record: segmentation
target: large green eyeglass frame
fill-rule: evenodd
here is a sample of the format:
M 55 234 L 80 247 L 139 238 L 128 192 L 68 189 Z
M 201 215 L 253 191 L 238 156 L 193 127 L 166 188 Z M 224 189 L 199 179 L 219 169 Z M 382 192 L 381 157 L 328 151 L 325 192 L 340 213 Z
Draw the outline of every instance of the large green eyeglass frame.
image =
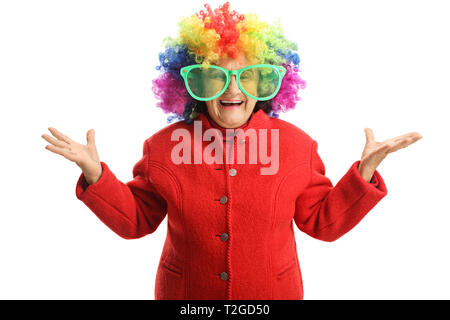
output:
M 256 100 L 264 101 L 272 99 L 278 92 L 281 86 L 282 79 L 286 73 L 286 69 L 282 66 L 273 65 L 269 64 L 260 64 L 248 66 L 237 70 L 229 70 L 215 65 L 211 65 L 208 67 L 222 70 L 226 75 L 226 83 L 223 89 L 218 93 L 214 96 L 209 98 L 205 98 L 199 97 L 193 93 L 189 87 L 188 82 L 188 77 L 189 71 L 195 68 L 202 67 L 202 64 L 196 64 L 184 67 L 180 69 L 180 73 L 183 79 L 184 79 L 185 85 L 190 95 L 195 99 L 202 101 L 207 101 L 212 100 L 218 97 L 224 93 L 227 89 L 230 83 L 232 75 L 235 75 L 237 84 L 241 91 L 248 96 Z M 248 93 L 241 85 L 240 80 L 240 76 L 242 72 L 249 69 L 257 67 L 268 67 L 272 68 L 277 72 L 278 76 L 278 82 L 277 87 L 273 94 L 267 97 L 259 98 L 261 97 L 256 97 Z

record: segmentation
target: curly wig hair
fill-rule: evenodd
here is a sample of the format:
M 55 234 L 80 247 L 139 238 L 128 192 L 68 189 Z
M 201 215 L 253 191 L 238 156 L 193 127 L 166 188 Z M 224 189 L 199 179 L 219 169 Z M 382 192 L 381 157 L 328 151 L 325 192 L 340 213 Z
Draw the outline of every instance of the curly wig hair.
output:
M 208 4 L 204 5 L 206 12 L 201 11 L 184 18 L 178 23 L 179 31 L 177 38 L 167 37 L 163 40 L 164 51 L 159 53 L 160 64 L 155 68 L 162 73 L 152 81 L 152 91 L 158 100 L 157 107 L 161 108 L 166 114 L 170 114 L 167 118 L 168 124 L 176 119 L 191 123 L 199 113 L 207 113 L 205 102 L 194 99 L 189 95 L 179 71 L 182 67 L 193 64 L 201 64 L 205 67 L 215 63 L 222 57 L 237 58 L 242 52 L 252 64 L 264 64 L 283 65 L 287 71 L 283 79 L 279 92 L 271 100 L 263 101 L 257 101 L 254 112 L 262 109 L 270 116 L 278 118 L 280 111 L 285 112 L 295 108 L 297 101 L 302 100 L 298 95 L 299 89 L 305 89 L 306 82 L 298 76 L 300 59 L 296 52 L 298 48 L 297 44 L 288 40 L 284 36 L 278 17 L 272 25 L 258 19 L 255 13 L 239 14 L 234 10 L 230 11 L 230 2 L 226 2 L 213 11 Z

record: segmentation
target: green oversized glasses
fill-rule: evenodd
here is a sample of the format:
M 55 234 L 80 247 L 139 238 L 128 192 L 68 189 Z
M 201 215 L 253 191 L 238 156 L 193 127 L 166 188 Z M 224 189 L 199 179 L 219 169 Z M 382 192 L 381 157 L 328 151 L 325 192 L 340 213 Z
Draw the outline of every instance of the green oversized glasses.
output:
M 204 69 L 201 64 L 196 64 L 181 68 L 180 72 L 189 93 L 193 98 L 202 101 L 207 101 L 217 98 L 225 92 L 230 83 L 231 76 L 235 75 L 238 87 L 248 96 L 256 100 L 268 100 L 274 97 L 280 89 L 282 79 L 286 73 L 286 69 L 282 66 L 266 64 L 260 64 L 248 66 L 237 70 L 229 70 L 215 65 L 211 65 Z

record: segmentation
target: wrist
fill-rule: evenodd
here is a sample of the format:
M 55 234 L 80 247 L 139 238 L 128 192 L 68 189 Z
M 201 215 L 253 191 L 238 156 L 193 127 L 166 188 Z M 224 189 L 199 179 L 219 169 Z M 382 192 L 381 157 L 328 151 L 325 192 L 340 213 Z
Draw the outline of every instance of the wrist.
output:
M 375 169 L 373 168 L 368 168 L 360 163 L 359 165 L 358 163 L 358 171 L 363 179 L 370 183 L 370 182 L 372 179 L 373 175 L 375 171 Z
M 98 173 L 94 175 L 89 175 L 84 174 L 85 179 L 88 184 L 90 185 L 94 184 L 101 178 L 102 174 L 102 168 L 100 165 L 100 169 Z

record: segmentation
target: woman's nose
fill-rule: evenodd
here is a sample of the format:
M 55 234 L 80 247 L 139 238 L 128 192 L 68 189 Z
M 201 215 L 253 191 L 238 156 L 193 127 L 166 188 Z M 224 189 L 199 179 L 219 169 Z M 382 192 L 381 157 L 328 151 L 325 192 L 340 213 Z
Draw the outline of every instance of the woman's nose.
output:
M 237 84 L 236 80 L 236 76 L 234 75 L 232 75 L 230 79 L 230 83 L 226 91 L 233 92 L 240 92 L 240 90 Z

